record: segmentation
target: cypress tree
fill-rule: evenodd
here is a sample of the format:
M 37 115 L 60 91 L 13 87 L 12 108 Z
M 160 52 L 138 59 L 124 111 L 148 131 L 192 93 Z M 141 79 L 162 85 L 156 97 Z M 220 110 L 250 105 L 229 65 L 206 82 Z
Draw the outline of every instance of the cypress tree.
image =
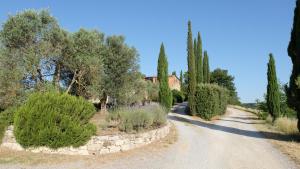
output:
M 182 89 L 183 83 L 183 73 L 181 69 L 180 74 L 180 83 Z
M 188 68 L 188 98 L 189 108 L 189 112 L 191 115 L 195 115 L 196 111 L 195 108 L 195 100 L 196 82 L 196 76 L 195 61 L 195 57 L 193 47 L 193 39 L 191 26 L 191 22 L 189 20 L 188 22 L 188 29 L 187 46 L 187 50 Z
M 159 83 L 159 100 L 160 104 L 166 108 L 169 111 L 171 107 L 172 103 L 172 94 L 168 84 L 168 63 L 166 55 L 165 56 L 165 51 L 163 43 L 162 43 L 160 48 L 160 52 L 159 54 L 157 72 L 157 76 Z
M 270 54 L 269 57 L 268 70 L 267 74 L 268 78 L 267 93 L 267 104 L 269 111 L 270 114 L 273 118 L 273 122 L 280 114 L 280 105 L 279 90 L 277 80 L 275 64 L 275 61 L 272 54 Z
M 197 43 L 197 50 L 196 54 L 197 53 L 196 57 L 197 59 L 196 58 L 197 63 L 196 61 L 197 67 L 196 65 L 197 69 L 197 73 L 196 78 L 197 76 L 197 82 L 198 84 L 203 82 L 203 69 L 202 65 L 203 67 L 202 62 L 202 42 L 200 34 L 200 32 L 198 32 Z
M 196 38 L 194 38 L 194 42 L 193 46 L 195 61 L 195 66 L 197 72 L 197 63 L 196 65 L 197 61 L 197 42 Z
M 289 86 L 287 89 L 287 96 L 289 105 L 297 111 L 298 123 L 298 128 L 300 132 L 300 120 L 299 122 L 300 116 L 300 40 L 299 42 L 300 36 L 300 0 L 296 0 L 296 7 L 294 11 L 294 17 L 293 26 L 291 34 L 291 39 L 288 48 L 288 53 L 292 61 L 293 66 L 292 73 L 290 79 Z
M 210 71 L 209 64 L 209 60 L 207 52 L 208 51 L 204 51 L 203 66 L 203 82 L 206 83 L 210 83 Z

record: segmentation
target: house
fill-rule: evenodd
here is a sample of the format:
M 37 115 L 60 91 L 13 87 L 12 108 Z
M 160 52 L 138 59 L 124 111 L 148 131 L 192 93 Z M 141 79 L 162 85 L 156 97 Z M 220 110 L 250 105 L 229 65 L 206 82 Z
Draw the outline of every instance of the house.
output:
M 179 91 L 181 90 L 181 86 L 179 78 L 175 75 L 172 75 L 168 76 L 168 83 L 171 90 L 175 89 Z M 158 83 L 157 77 L 153 76 L 149 77 L 145 77 L 145 80 L 148 80 L 152 82 L 153 83 Z

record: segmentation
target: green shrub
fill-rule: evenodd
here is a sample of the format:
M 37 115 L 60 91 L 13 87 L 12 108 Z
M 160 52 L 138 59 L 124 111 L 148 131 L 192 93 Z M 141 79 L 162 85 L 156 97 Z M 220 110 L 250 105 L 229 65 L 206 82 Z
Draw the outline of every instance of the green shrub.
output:
M 0 121 L 0 143 L 1 145 L 2 141 L 7 125 L 2 121 Z
M 110 122 L 113 121 L 117 121 L 118 123 L 118 127 L 120 131 L 130 132 L 135 131 L 140 131 L 145 129 L 154 128 L 161 126 L 166 123 L 166 110 L 160 106 L 158 105 L 150 105 L 152 106 L 147 106 L 140 108 L 131 108 L 127 107 L 118 109 L 109 114 L 108 119 L 106 119 Z
M 5 131 L 8 125 L 12 125 L 13 124 L 14 114 L 17 109 L 17 107 L 10 107 L 5 110 L 1 112 L 0 113 L 0 144 L 1 144 Z
M 209 120 L 214 116 L 223 114 L 226 110 L 227 105 L 228 101 L 228 91 L 224 88 L 214 84 L 202 84 L 197 86 L 195 97 L 196 105 L 196 115 L 200 116 L 202 118 Z
M 184 94 L 182 92 L 175 89 L 173 91 L 172 89 L 173 99 L 173 104 L 178 103 L 182 103 L 183 102 L 185 98 L 184 99 Z
M 257 114 L 259 119 L 264 120 L 266 120 L 269 114 L 270 113 L 264 112 L 258 112 L 258 114 Z
M 18 142 L 24 147 L 37 146 L 46 146 L 52 148 L 71 146 L 77 147 L 87 142 L 96 131 L 96 127 L 88 122 L 95 112 L 94 106 L 81 97 L 77 97 L 66 94 L 61 94 L 54 92 L 46 92 L 44 93 L 35 93 L 29 96 L 28 100 L 16 112 L 14 120 L 14 133 Z
M 5 110 L 2 112 L 0 112 L 0 121 L 3 122 L 4 122 L 8 125 L 12 125 L 14 120 L 14 113 L 17 111 L 18 107 L 14 106 L 12 107 L 10 107 Z

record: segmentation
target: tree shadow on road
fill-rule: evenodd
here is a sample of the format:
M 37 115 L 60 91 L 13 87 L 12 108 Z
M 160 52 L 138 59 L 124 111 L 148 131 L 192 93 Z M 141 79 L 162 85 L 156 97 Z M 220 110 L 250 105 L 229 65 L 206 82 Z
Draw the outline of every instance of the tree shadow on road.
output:
M 230 118 L 238 119 L 243 120 L 259 120 L 259 118 L 255 117 L 248 117 L 250 116 L 245 117 L 231 116 Z
M 182 122 L 186 122 L 197 126 L 208 128 L 214 130 L 240 135 L 254 138 L 265 139 L 270 139 L 282 141 L 293 141 L 300 142 L 300 135 L 286 135 L 278 133 L 269 132 L 265 131 L 256 131 L 246 130 L 230 127 L 220 125 L 211 123 L 201 122 L 203 121 L 194 120 L 182 117 L 176 116 L 169 116 L 170 119 L 176 121 Z M 181 114 L 183 115 L 184 113 L 183 109 L 185 108 L 184 106 L 180 106 L 180 107 L 172 111 L 176 114 L 176 113 Z
M 246 124 L 266 124 L 263 122 L 247 122 L 236 120 L 222 119 L 218 119 L 218 121 L 226 121 L 239 123 Z

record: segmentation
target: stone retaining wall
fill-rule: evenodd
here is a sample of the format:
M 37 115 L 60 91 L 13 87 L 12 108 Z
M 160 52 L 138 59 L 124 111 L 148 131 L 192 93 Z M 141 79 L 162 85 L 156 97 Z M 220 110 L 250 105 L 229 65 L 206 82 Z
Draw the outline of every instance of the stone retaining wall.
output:
M 169 134 L 170 128 L 170 124 L 168 121 L 167 125 L 161 128 L 142 133 L 134 134 L 110 135 L 112 136 L 92 136 L 90 141 L 87 144 L 77 148 L 69 147 L 56 149 L 56 150 L 45 147 L 33 148 L 24 149 L 17 143 L 13 134 L 13 126 L 9 126 L 5 133 L 2 143 L 0 147 L 5 147 L 13 150 L 22 151 L 28 151 L 36 153 L 60 154 L 73 155 L 99 155 L 124 151 L 139 147 L 151 143 L 164 137 Z

